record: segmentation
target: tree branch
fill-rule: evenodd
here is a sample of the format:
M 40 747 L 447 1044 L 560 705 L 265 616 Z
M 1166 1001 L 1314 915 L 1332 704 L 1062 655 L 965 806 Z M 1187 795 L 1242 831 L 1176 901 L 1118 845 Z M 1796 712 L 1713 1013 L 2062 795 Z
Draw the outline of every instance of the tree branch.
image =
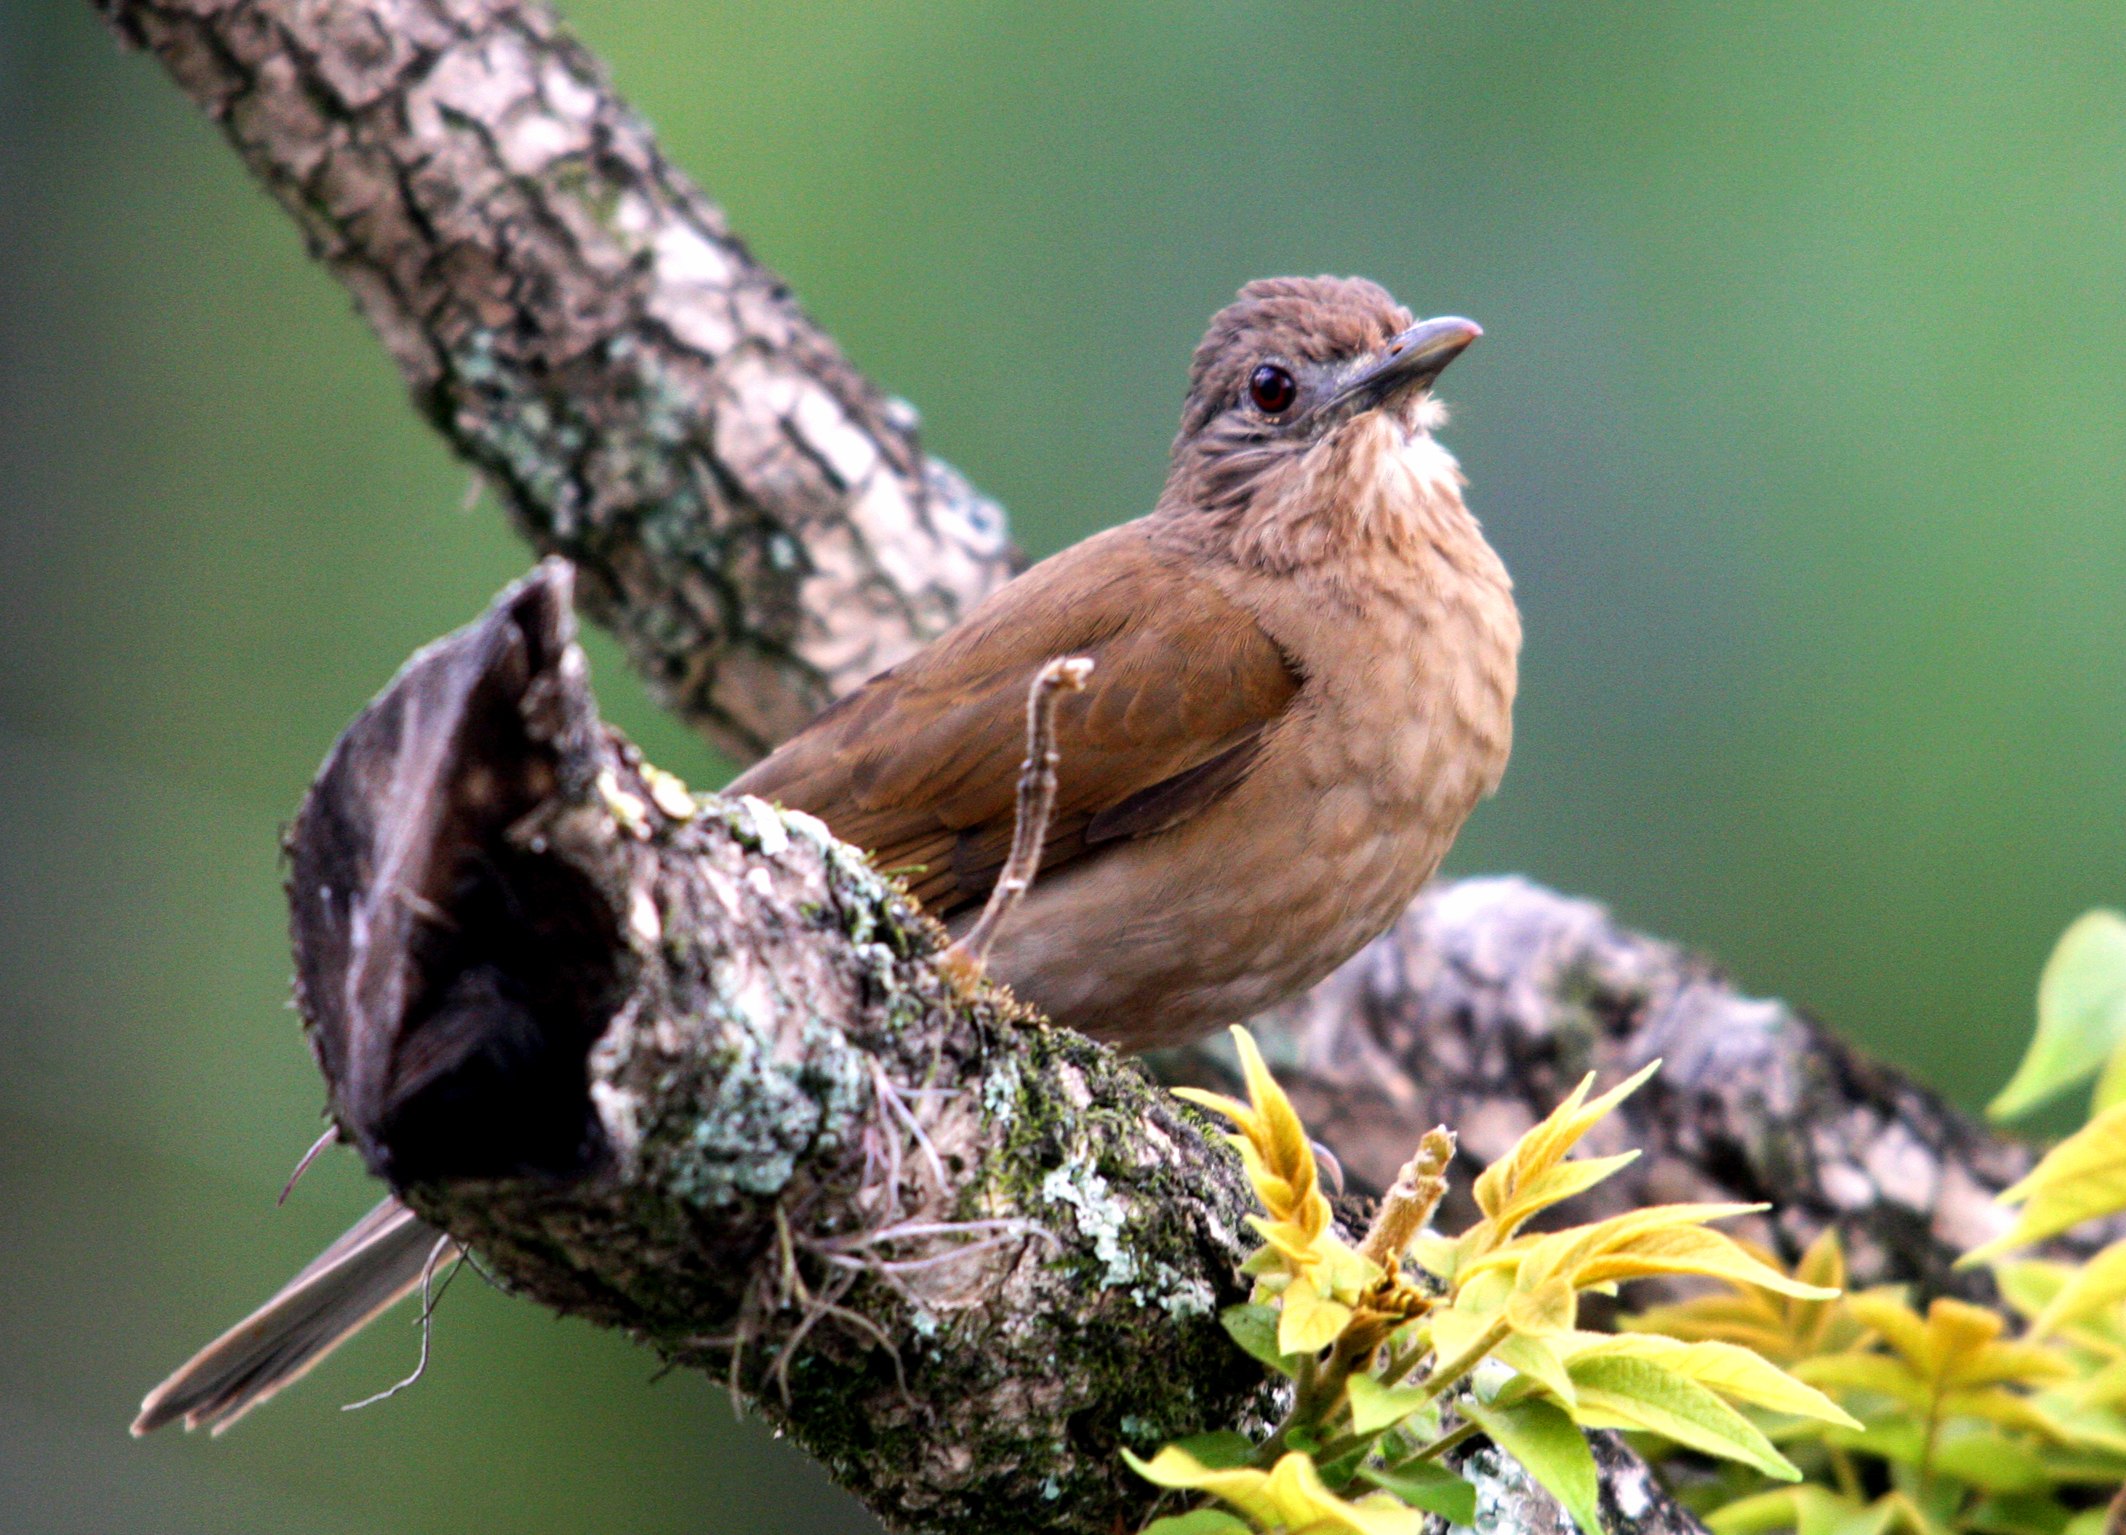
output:
M 1241 1299 L 1251 1196 L 1237 1160 L 1133 1062 L 1037 1019 L 943 966 L 944 933 L 815 821 L 749 800 L 694 802 L 599 724 L 568 614 L 568 567 L 550 561 L 474 625 L 422 652 L 346 733 L 305 805 L 291 843 L 301 997 L 344 1138 L 514 1291 L 633 1334 L 673 1360 L 731 1380 L 895 1526 L 1083 1531 L 1142 1519 L 1153 1498 L 1115 1451 L 1256 1417 L 1269 1406 L 1262 1370 L 1230 1344 L 1216 1313 Z M 485 915 L 500 906 L 535 911 L 539 940 L 520 944 Z M 570 997 L 588 1016 L 543 1015 L 530 1041 L 514 1008 Z M 537 1164 L 559 1146 L 577 1165 Z

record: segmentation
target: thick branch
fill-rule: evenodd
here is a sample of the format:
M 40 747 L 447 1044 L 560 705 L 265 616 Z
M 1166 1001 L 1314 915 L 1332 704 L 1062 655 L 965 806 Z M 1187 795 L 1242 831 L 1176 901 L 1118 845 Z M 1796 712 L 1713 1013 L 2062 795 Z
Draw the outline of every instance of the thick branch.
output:
M 344 1136 L 511 1289 L 637 1336 L 673 1360 L 730 1379 L 896 1527 L 1081 1531 L 1141 1519 L 1151 1498 L 1115 1452 L 1251 1418 L 1267 1405 L 1262 1372 L 1225 1337 L 1216 1312 L 1239 1298 L 1251 1199 L 1237 1161 L 1135 1065 L 1074 1034 L 1037 1024 L 987 988 L 966 989 L 939 963 L 944 935 L 817 822 L 748 800 L 692 802 L 599 725 L 570 628 L 567 567 L 552 561 L 475 625 L 424 651 L 343 737 L 297 823 L 292 851 L 302 997 Z M 533 943 L 490 915 L 517 906 L 536 912 Z
M 722 213 L 664 160 L 649 132 L 542 4 L 510 0 L 97 0 L 124 37 L 152 49 L 303 229 L 313 252 L 345 283 L 401 368 L 423 413 L 500 488 L 529 539 L 578 563 L 586 609 L 615 630 L 660 697 L 735 755 L 756 756 L 836 696 L 939 632 L 1009 574 L 1003 517 L 949 468 L 919 452 L 912 408 L 881 397 L 728 231 Z

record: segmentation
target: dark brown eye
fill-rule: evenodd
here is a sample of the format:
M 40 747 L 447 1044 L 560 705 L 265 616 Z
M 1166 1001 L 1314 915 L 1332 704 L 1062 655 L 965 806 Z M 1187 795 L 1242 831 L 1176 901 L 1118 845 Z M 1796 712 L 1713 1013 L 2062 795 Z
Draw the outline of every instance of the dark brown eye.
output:
M 1279 414 L 1288 409 L 1296 399 L 1297 386 L 1292 374 L 1283 367 L 1266 362 L 1254 369 L 1249 382 L 1249 396 L 1255 407 L 1266 414 Z

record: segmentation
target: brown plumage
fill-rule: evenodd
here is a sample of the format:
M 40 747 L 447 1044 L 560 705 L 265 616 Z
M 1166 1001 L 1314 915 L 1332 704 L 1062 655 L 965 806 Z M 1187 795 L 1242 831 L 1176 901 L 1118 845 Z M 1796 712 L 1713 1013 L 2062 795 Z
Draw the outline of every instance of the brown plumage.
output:
M 1431 380 L 1478 332 L 1465 320 L 1414 323 L 1376 283 L 1322 278 L 1257 281 L 1215 318 L 1197 354 L 1166 491 L 1150 516 L 1102 533 L 1027 570 L 924 652 L 866 684 L 729 787 L 819 815 L 839 837 L 868 849 L 956 931 L 968 925 L 1009 850 L 1027 684 L 1048 658 L 1085 654 L 1097 662 L 1088 688 L 1059 707 L 1060 789 L 1037 885 L 998 937 L 989 969 L 1058 1020 L 1137 1049 L 1184 1039 L 1281 999 L 1317 979 L 1385 927 L 1433 871 L 1476 801 L 1495 787 L 1507 757 L 1519 630 L 1507 576 L 1461 501 L 1459 471 L 1432 437 Z
M 1215 319 L 1197 352 L 1166 490 L 1150 516 L 1097 535 L 1025 572 L 924 652 L 869 682 L 729 787 L 819 815 L 840 837 L 871 850 L 956 931 L 970 925 L 1009 848 L 1029 682 L 1048 659 L 1084 654 L 1097 663 L 1088 687 L 1059 706 L 1060 785 L 1038 882 L 996 936 L 988 968 L 1057 1020 L 1135 1049 L 1185 1039 L 1274 1003 L 1316 980 L 1386 927 L 1435 869 L 1473 806 L 1496 786 L 1509 750 L 1519 628 L 1506 573 L 1462 503 L 1458 469 L 1433 439 L 1432 379 L 1479 332 L 1466 320 L 1413 321 L 1378 285 L 1361 280 L 1285 279 L 1252 283 Z M 173 1421 L 222 1427 L 306 1370 L 455 1249 L 390 1199 L 272 1300 L 173 1374 L 144 1404 L 136 1433 Z

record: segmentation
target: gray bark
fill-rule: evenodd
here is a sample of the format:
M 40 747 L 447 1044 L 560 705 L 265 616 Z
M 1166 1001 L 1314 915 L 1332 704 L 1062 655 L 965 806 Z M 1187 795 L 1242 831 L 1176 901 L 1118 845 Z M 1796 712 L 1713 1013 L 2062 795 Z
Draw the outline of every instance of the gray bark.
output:
M 924 926 L 843 851 L 730 808 L 636 844 L 603 833 L 567 855 L 653 893 L 661 936 L 653 1005 L 597 1049 L 621 1181 L 542 1191 L 497 1184 L 423 1187 L 414 1197 L 530 1294 L 632 1329 L 684 1361 L 728 1369 L 732 1330 L 750 1326 L 737 1377 L 892 1519 L 929 1526 L 1058 1528 L 1048 1481 L 1109 1510 L 1127 1502 L 1110 1453 L 1127 1411 L 1164 1432 L 1194 1411 L 1198 1427 L 1251 1410 L 1247 1384 L 1194 1308 L 1199 1290 L 1227 1294 L 1238 1184 L 1135 1070 L 1057 1031 L 1005 1029 L 993 1008 L 936 990 Z M 124 37 L 152 50 L 288 210 L 379 332 L 429 420 L 499 487 L 531 542 L 577 563 L 583 600 L 672 707 L 741 758 L 770 746 L 838 694 L 947 625 L 1010 573 L 1002 515 L 916 445 L 911 411 L 878 395 L 758 267 L 543 6 L 514 0 L 96 0 Z M 1650 1153 L 1608 1188 L 1612 1199 L 1771 1198 L 1781 1209 L 1762 1234 L 1790 1252 L 1832 1219 L 1852 1235 L 1856 1277 L 1948 1284 L 1947 1262 L 1997 1221 L 1986 1198 L 2028 1165 L 2029 1156 L 1780 1004 L 1741 997 L 1698 960 L 1612 925 L 1599 909 L 1516 881 L 1479 881 L 1431 892 L 1388 934 L 1280 1019 L 1295 1098 L 1361 1185 L 1379 1186 L 1431 1123 L 1456 1124 L 1470 1166 L 1502 1148 L 1586 1068 L 1618 1073 L 1659 1053 L 1669 1067 L 1605 1135 Z M 769 1238 L 774 1210 L 805 1209 L 831 1238 L 833 1199 L 856 1200 L 839 1156 L 877 1124 L 865 1060 L 899 1080 L 955 1089 L 957 1167 L 923 1207 L 1038 1221 L 1065 1246 L 1059 1286 L 1029 1257 L 987 1250 L 983 1304 L 930 1318 L 878 1274 L 863 1278 L 891 1347 L 845 1318 L 818 1322 L 796 1347 L 788 1304 L 819 1276 Z M 1152 1417 L 1105 1370 L 1164 1348 Z M 1142 1158 L 1169 1139 L 1193 1184 L 1168 1184 Z M 1085 1349 L 1062 1372 L 1026 1340 L 1069 1338 Z M 727 892 L 763 900 L 762 921 L 730 926 Z M 820 1071 L 790 1076 L 770 1041 L 792 1042 Z M 1200 1051 L 1164 1064 L 1179 1076 L 1218 1071 Z M 815 1007 L 792 983 L 801 975 L 836 1001 Z M 762 1070 L 709 1070 L 733 1051 Z M 683 1093 L 648 1093 L 666 1067 Z

